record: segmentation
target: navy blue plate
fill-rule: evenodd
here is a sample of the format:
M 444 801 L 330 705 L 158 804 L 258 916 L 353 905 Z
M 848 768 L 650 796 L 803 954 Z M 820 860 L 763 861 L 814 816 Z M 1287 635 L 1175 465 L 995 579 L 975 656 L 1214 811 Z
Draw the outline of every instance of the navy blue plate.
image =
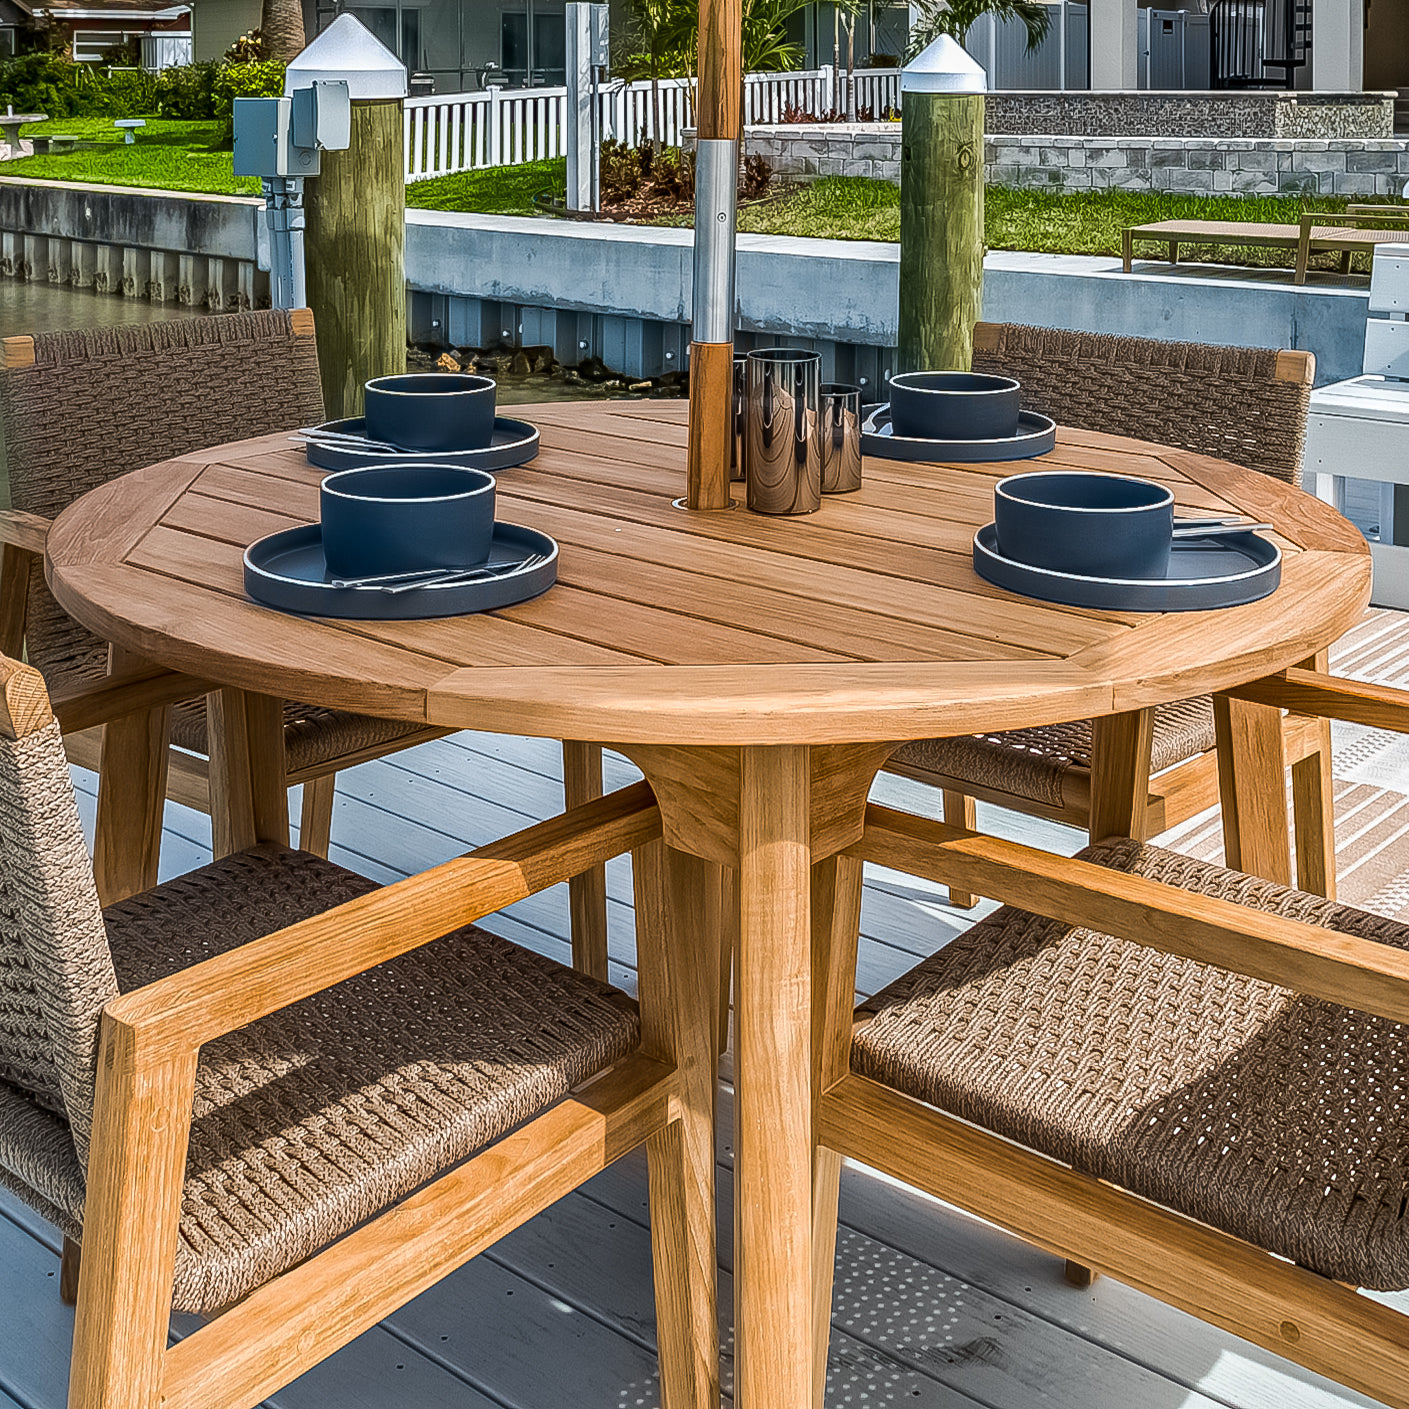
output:
M 1177 539 L 1172 544 L 1167 575 L 1162 579 L 1120 579 L 1083 576 L 1034 567 L 1000 555 L 993 523 L 978 530 L 973 542 L 973 564 L 979 575 L 997 586 L 1031 598 L 1071 606 L 1138 612 L 1165 612 L 1206 610 L 1246 604 L 1269 596 L 1280 583 L 1282 553 L 1277 546 L 1253 532 Z
M 308 462 L 321 468 L 336 470 L 375 465 L 393 466 L 431 462 L 463 468 L 472 468 L 493 472 L 525 464 L 537 455 L 539 447 L 539 430 L 530 423 L 501 416 L 494 421 L 494 432 L 489 445 L 480 449 L 430 452 L 410 450 L 383 451 L 308 442 L 305 447 Z M 352 435 L 367 435 L 364 417 L 329 421 L 315 429 Z
M 862 454 L 893 460 L 915 462 L 966 463 L 1000 462 L 1030 458 L 1050 451 L 1055 447 L 1056 425 L 1050 418 L 1031 412 L 1020 413 L 1018 431 L 1015 436 L 989 440 L 939 440 L 897 436 L 891 427 L 889 403 L 865 407 L 866 419 L 862 427 Z
M 375 587 L 334 587 L 324 558 L 321 526 L 316 524 L 280 531 L 253 543 L 244 554 L 244 586 L 251 599 L 284 611 L 325 617 L 376 620 L 424 619 L 489 611 L 513 605 L 540 595 L 556 582 L 559 552 L 555 539 L 529 527 L 497 522 L 487 565 L 504 564 L 504 573 L 467 582 L 425 585 L 393 594 Z M 545 554 L 545 560 L 529 568 L 512 567 L 530 554 Z

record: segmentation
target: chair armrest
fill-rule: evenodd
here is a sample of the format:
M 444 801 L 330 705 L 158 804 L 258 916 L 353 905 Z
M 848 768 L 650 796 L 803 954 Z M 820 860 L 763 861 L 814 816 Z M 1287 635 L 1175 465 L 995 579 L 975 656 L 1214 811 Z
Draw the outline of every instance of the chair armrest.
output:
M 0 544 L 10 545 L 40 556 L 44 554 L 47 535 L 52 521 L 24 511 L 9 509 L 0 511 Z
M 1288 709 L 1300 714 L 1339 719 L 1375 728 L 1409 733 L 1409 691 L 1394 687 L 1361 682 L 1301 668 L 1290 668 L 1280 674 L 1244 684 L 1222 692 L 1230 697 Z
M 847 854 L 1007 903 L 1042 916 L 1094 929 L 1164 953 L 1185 957 L 1400 1022 L 1409 1021 L 1409 952 L 1086 862 L 1064 857 L 874 805 L 867 807 L 865 833 Z
M 198 698 L 218 688 L 216 683 L 157 667 L 144 670 L 105 677 L 91 683 L 52 692 L 50 699 L 52 711 L 64 733 L 74 733 L 139 712 Z
M 204 1042 L 245 1025 L 639 846 L 662 836 L 662 819 L 649 786 L 638 783 L 458 858 L 242 946 L 111 1001 L 104 1010 L 104 1028 L 123 1028 L 146 1061 L 159 1062 L 195 1052 Z

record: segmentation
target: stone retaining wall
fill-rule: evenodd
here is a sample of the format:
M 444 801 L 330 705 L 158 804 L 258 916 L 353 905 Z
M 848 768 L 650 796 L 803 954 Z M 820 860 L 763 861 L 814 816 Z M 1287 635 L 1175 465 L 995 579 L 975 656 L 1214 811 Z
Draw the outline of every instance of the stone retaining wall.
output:
M 1387 138 L 1393 135 L 1394 92 L 1344 93 L 1276 91 L 1162 92 L 1071 92 L 1031 91 L 991 93 L 986 100 L 987 130 L 992 134 L 1020 135 L 1034 132 L 1067 136 L 1235 138 Z
M 985 176 L 991 184 L 1055 190 L 1123 189 L 1140 191 L 1163 190 L 1198 194 L 1401 195 L 1409 178 L 1409 138 L 1340 139 L 1038 136 L 991 134 L 985 138 Z M 900 181 L 900 124 L 878 123 L 847 126 L 785 125 L 747 129 L 746 151 L 765 156 L 780 174 L 807 177 L 842 175 Z

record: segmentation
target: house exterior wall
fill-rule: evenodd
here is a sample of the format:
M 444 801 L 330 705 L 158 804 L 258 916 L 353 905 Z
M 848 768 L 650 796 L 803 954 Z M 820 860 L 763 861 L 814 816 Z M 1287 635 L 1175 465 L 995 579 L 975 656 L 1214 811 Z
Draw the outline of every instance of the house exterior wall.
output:
M 262 8 L 260 0 L 200 0 L 192 6 L 193 56 L 196 62 L 219 60 L 239 37 L 260 25 Z

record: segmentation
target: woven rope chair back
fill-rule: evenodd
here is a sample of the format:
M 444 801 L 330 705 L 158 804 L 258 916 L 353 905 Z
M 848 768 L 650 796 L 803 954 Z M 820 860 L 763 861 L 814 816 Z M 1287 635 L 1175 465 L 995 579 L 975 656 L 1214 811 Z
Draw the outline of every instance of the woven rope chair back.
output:
M 1014 377 L 1022 383 L 1022 407 L 1053 417 L 1059 424 L 1153 441 L 1233 462 L 1294 485 L 1298 482 L 1311 389 L 1309 385 L 1277 378 L 1278 351 L 1175 342 L 1016 325 L 979 323 L 975 329 L 973 371 Z
M 117 992 L 117 984 L 58 724 L 52 719 L 45 727 L 15 741 L 0 736 L 0 1082 L 47 1111 L 67 1118 L 79 1159 L 86 1164 L 92 1118 L 99 1016 L 103 1007 Z
M 34 364 L 6 367 L 0 374 L 0 422 L 7 451 L 13 507 L 51 518 L 88 490 L 135 469 L 212 445 L 319 422 L 324 412 L 315 342 L 304 311 L 298 315 L 304 331 L 300 336 L 288 310 L 268 310 L 113 328 L 39 334 L 33 338 Z M 106 670 L 107 655 L 104 643 L 69 618 L 50 596 L 37 566 L 31 577 L 26 642 L 28 660 L 42 672 L 51 690 Z

